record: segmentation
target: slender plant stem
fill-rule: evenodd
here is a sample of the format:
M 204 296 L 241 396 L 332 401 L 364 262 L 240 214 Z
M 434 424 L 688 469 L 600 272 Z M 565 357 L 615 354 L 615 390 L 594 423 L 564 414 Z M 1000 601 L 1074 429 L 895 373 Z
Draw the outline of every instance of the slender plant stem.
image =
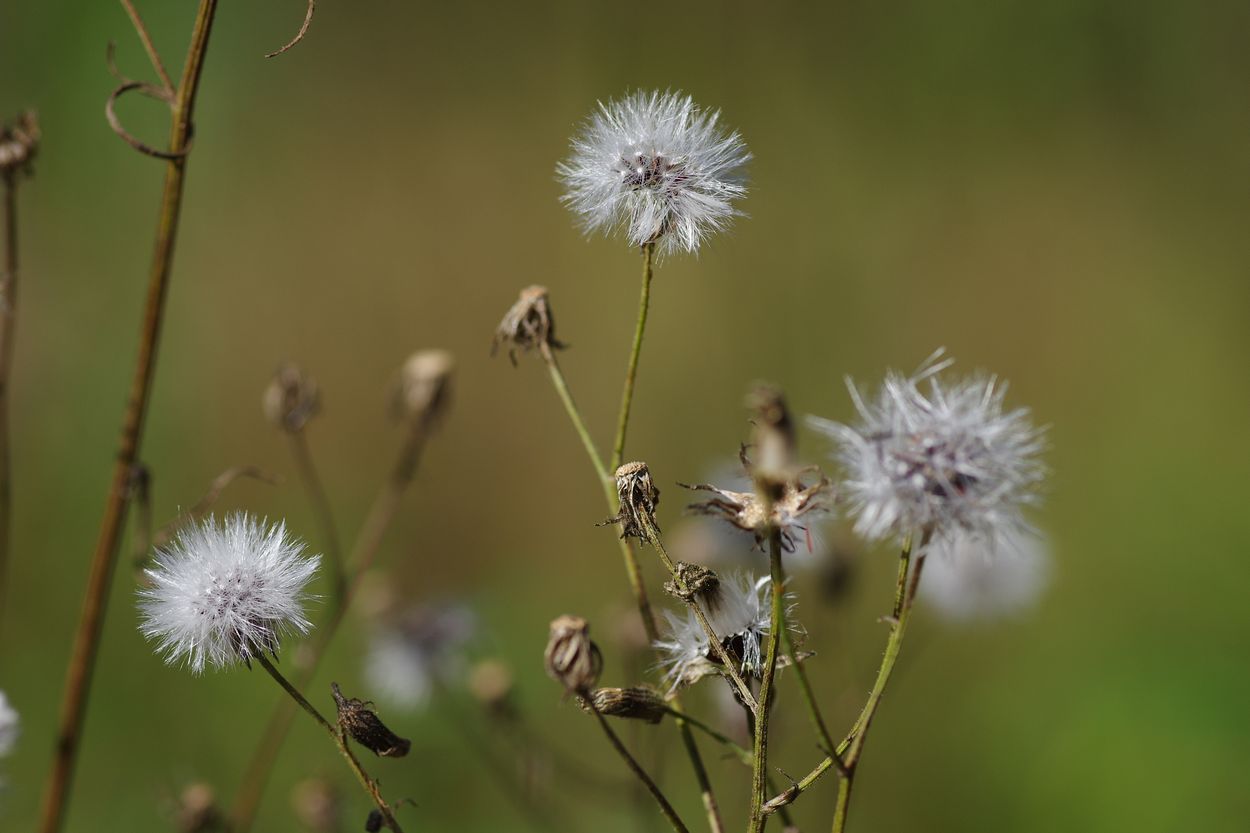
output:
M 173 83 L 162 61 L 148 30 L 137 9 L 130 0 L 120 0 L 136 31 L 153 66 L 161 81 L 166 94 L 172 97 L 175 92 Z
M 321 528 L 332 587 L 332 605 L 339 606 L 346 589 L 346 572 L 339 538 L 331 504 L 318 473 L 310 448 L 306 432 L 302 428 L 288 433 L 293 458 L 301 480 L 307 492 L 310 504 Z
M 622 463 L 635 386 L 638 365 L 649 309 L 651 284 L 653 275 L 653 259 L 654 241 L 646 243 L 642 248 L 643 267 L 638 315 L 634 338 L 627 367 L 610 465 L 610 469 L 614 472 Z
M 746 766 L 750 767 L 752 762 L 752 751 L 739 744 L 726 735 L 692 716 L 666 706 L 665 710 L 670 714 L 689 723 L 693 727 L 698 729 L 710 738 L 723 745 Z
M 688 833 L 688 829 L 679 817 L 663 793 L 624 745 L 611 727 L 606 719 L 593 705 L 587 697 L 585 702 L 590 703 L 590 708 L 611 744 L 630 769 L 644 785 L 658 804 L 662 813 L 677 833 Z
M 8 567 L 10 557 L 12 490 L 9 412 L 11 370 L 13 358 L 17 310 L 18 261 L 17 170 L 0 173 L 4 190 L 4 258 L 0 273 L 0 621 L 2 621 L 7 595 Z
M 554 386 L 564 406 L 590 460 L 601 480 L 610 503 L 613 496 L 613 473 L 608 470 L 599 454 L 589 430 L 573 398 L 555 355 L 547 343 L 543 342 L 540 346 L 540 352 L 547 366 Z
M 317 630 L 303 664 L 298 667 L 295 674 L 298 686 L 307 686 L 350 606 L 362 579 L 374 561 L 385 534 L 402 503 L 403 496 L 415 475 L 429 431 L 427 420 L 419 417 L 413 421 L 390 474 L 380 490 L 359 533 L 346 566 L 349 575 L 344 591 L 337 604 L 332 604 L 326 622 Z M 278 755 L 294 717 L 294 703 L 284 699 L 278 703 L 249 762 L 232 808 L 233 833 L 247 833 L 254 821 Z
M 771 576 L 770 599 L 770 626 L 765 663 L 759 693 L 755 724 L 753 754 L 751 807 L 747 833 L 760 833 L 765 827 L 768 816 L 763 809 L 767 784 L 767 758 L 769 738 L 768 733 L 780 635 L 785 628 L 784 605 L 785 579 L 781 561 L 780 529 L 774 527 L 770 533 L 770 572 Z
M 788 629 L 783 628 L 781 634 L 783 651 L 795 673 L 808 714 L 823 749 L 827 754 L 834 750 L 835 745 L 820 710 L 804 665 L 800 661 L 793 638 Z
M 289 695 L 303 709 L 328 733 L 363 787 L 375 804 L 382 815 L 385 826 L 396 833 L 403 833 L 395 818 L 392 810 L 381 794 L 377 784 L 364 770 L 351 750 L 346 736 L 342 729 L 326 720 L 314 706 L 274 666 L 266 656 L 259 654 L 255 658 L 258 662 L 269 674 Z
M 137 459 L 150 398 L 184 188 L 188 145 L 196 96 L 201 79 L 205 55 L 218 0 L 200 0 L 181 81 L 173 101 L 169 151 L 174 157 L 166 161 L 166 174 L 138 354 L 105 510 L 92 559 L 84 604 L 71 657 L 62 703 L 53 764 L 46 787 L 39 830 L 43 833 L 56 833 L 62 826 L 80 741 L 91 681 L 105 617 L 108 592 L 116 563 L 132 468 Z

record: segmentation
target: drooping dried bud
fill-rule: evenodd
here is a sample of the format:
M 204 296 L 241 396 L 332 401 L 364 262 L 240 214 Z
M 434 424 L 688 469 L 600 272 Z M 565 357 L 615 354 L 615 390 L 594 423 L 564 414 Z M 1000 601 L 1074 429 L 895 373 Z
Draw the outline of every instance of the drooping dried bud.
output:
M 369 812 L 365 822 L 364 828 L 367 833 L 378 833 L 382 828 L 384 820 L 384 816 L 380 810 L 375 808 Z
M 653 532 L 658 534 L 659 528 L 654 513 L 659 501 L 659 490 L 653 483 L 647 464 L 643 462 L 631 462 L 620 465 L 615 474 L 619 505 L 619 513 L 597 525 L 621 524 L 621 538 L 634 537 L 649 543 Z
M 179 833 L 215 833 L 226 830 L 225 817 L 218 807 L 214 790 L 207 783 L 197 782 L 189 785 L 180 794 L 177 807 L 176 824 Z
M 549 640 L 544 657 L 547 674 L 563 685 L 567 691 L 577 693 L 586 692 L 595 685 L 602 670 L 602 657 L 598 648 L 589 636 L 589 623 L 583 618 L 564 614 L 551 622 Z
M 454 357 L 448 351 L 433 349 L 416 352 L 407 359 L 401 371 L 399 383 L 394 398 L 394 410 L 397 415 L 411 419 L 419 419 L 428 424 L 433 424 L 444 415 L 450 406 L 451 394 L 451 381 L 455 365 Z
M 292 808 L 296 816 L 304 826 L 315 833 L 338 833 L 342 828 L 342 801 L 339 791 L 332 782 L 325 778 L 315 777 L 299 782 L 292 791 L 291 798 Z
M 265 415 L 268 420 L 282 430 L 294 433 L 303 429 L 311 418 L 320 411 L 320 396 L 317 383 L 296 364 L 286 363 L 279 368 L 265 391 L 262 402 Z
M 469 691 L 476 700 L 491 713 L 500 716 L 507 717 L 513 714 L 512 696 L 513 692 L 513 675 L 505 664 L 497 660 L 489 659 L 478 662 L 471 670 L 468 682 Z
M 689 504 L 687 512 L 720 518 L 736 528 L 751 533 L 757 546 L 762 549 L 772 528 L 779 529 L 782 548 L 788 552 L 793 552 L 801 540 L 806 541 L 808 537 L 806 524 L 809 518 L 814 518 L 829 511 L 832 504 L 832 488 L 828 479 L 823 476 L 808 487 L 796 476 L 782 483 L 769 508 L 757 493 L 732 491 L 709 484 L 679 484 L 688 489 L 713 493 L 715 497 L 705 502 Z
M 703 603 L 704 608 L 710 611 L 719 595 L 720 580 L 716 573 L 706 567 L 686 562 L 677 562 L 675 577 L 664 584 L 665 591 L 685 602 L 690 603 L 697 599 Z
M 566 348 L 555 336 L 555 326 L 548 298 L 548 291 L 544 286 L 533 285 L 522 290 L 517 300 L 508 311 L 497 328 L 491 345 L 491 356 L 495 354 L 501 344 L 506 344 L 510 361 L 516 366 L 516 354 L 518 350 L 523 353 L 535 348 L 543 352 Z
M 752 472 L 758 488 L 763 487 L 779 495 L 781 486 L 792 478 L 796 463 L 796 435 L 795 428 L 781 391 L 769 385 L 759 385 L 748 397 L 748 405 L 755 413 L 753 424 L 754 465 Z
M 408 753 L 411 744 L 409 740 L 399 737 L 386 727 L 371 709 L 372 703 L 343 696 L 337 683 L 331 683 L 332 692 L 337 705 L 339 725 L 357 742 L 381 757 L 403 757 Z
M 639 719 L 653 724 L 660 722 L 667 711 L 665 701 L 659 693 L 649 687 L 640 686 L 624 688 L 599 688 L 591 692 L 581 703 L 583 710 L 596 711 L 604 715 L 627 719 Z
M 25 111 L 11 124 L 0 125 L 0 176 L 7 178 L 15 175 L 19 172 L 30 172 L 32 163 L 37 153 L 41 133 L 36 114 L 32 111 Z

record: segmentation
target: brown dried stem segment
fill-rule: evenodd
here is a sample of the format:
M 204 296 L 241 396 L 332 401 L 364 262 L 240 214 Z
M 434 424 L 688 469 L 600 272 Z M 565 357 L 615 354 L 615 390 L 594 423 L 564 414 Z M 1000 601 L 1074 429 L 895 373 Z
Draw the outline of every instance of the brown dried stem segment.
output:
M 62 703 L 54 760 L 45 792 L 39 830 L 43 833 L 56 833 L 62 825 L 106 609 L 108 590 L 115 567 L 131 472 L 137 459 L 149 403 L 184 188 L 187 149 L 192 129 L 192 117 L 218 0 L 200 0 L 180 84 L 173 101 L 168 161 L 137 359 L 106 504 L 92 560 L 83 609 L 68 670 Z
M 316 0 L 307 0 L 307 5 L 305 17 L 297 33 L 292 40 L 282 47 L 265 55 L 266 58 L 272 58 L 282 54 L 289 50 L 302 41 L 306 34 L 311 24 L 315 11 Z
M 689 833 L 687 828 L 663 793 L 620 740 L 603 715 L 592 707 L 592 711 L 610 743 L 637 778 L 641 781 L 658 804 L 663 815 L 677 833 Z

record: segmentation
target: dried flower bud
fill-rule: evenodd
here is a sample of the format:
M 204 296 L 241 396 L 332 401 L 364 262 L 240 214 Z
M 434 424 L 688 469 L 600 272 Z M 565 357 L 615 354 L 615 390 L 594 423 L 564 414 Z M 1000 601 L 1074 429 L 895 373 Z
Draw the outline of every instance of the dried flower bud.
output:
M 448 351 L 433 349 L 416 352 L 407 359 L 401 371 L 399 384 L 394 399 L 394 410 L 400 416 L 432 423 L 442 417 L 450 406 L 451 392 L 451 380 L 455 365 L 454 357 Z
M 690 604 L 697 598 L 703 603 L 704 607 L 710 609 L 719 595 L 720 580 L 716 573 L 706 567 L 686 562 L 677 562 L 675 577 L 664 584 L 664 591 Z
M 627 719 L 639 719 L 653 724 L 660 722 L 667 711 L 665 702 L 659 693 L 648 687 L 641 686 L 624 688 L 600 688 L 593 691 L 581 703 L 583 710 L 596 711 L 604 715 Z
M 366 833 L 378 833 L 382 828 L 384 820 L 383 814 L 380 810 L 375 808 L 368 813 L 364 827 Z
M 544 657 L 547 674 L 563 685 L 567 691 L 581 693 L 593 687 L 602 670 L 602 657 L 598 648 L 589 636 L 589 623 L 583 618 L 567 614 L 551 621 L 549 640 Z
M 41 133 L 36 115 L 33 111 L 25 111 L 12 124 L 0 125 L 0 176 L 11 177 L 20 171 L 29 172 L 33 161 L 37 153 Z
M 598 525 L 621 524 L 621 538 L 635 537 L 642 541 L 650 542 L 653 533 L 660 531 L 654 513 L 659 501 L 659 490 L 653 483 L 647 464 L 643 462 L 631 462 L 620 465 L 615 474 L 619 505 L 619 511 L 617 515 L 604 521 Z
M 217 804 L 214 790 L 207 783 L 197 782 L 187 786 L 179 796 L 176 819 L 176 826 L 179 833 L 213 833 L 226 830 L 225 819 Z
M 781 391 L 768 385 L 760 385 L 748 396 L 748 405 L 755 413 L 753 437 L 754 457 L 753 475 L 758 486 L 766 488 L 777 497 L 783 484 L 792 479 L 796 463 L 796 437 L 795 428 Z
M 311 418 L 320 411 L 320 396 L 317 383 L 296 364 L 288 363 L 280 367 L 265 391 L 262 404 L 266 418 L 280 429 L 293 433 L 302 430 Z
M 487 659 L 475 664 L 469 673 L 468 688 L 473 697 L 490 712 L 500 716 L 510 716 L 512 712 L 513 677 L 511 672 L 505 664 L 497 660 Z
M 516 353 L 519 349 L 523 353 L 535 348 L 546 354 L 551 350 L 565 349 L 565 345 L 555 338 L 555 327 L 546 287 L 535 285 L 522 290 L 517 300 L 508 311 L 497 328 L 492 342 L 491 353 L 493 357 L 501 344 L 506 344 L 510 361 L 516 366 Z
M 373 703 L 343 696 L 337 683 L 331 683 L 332 692 L 337 705 L 339 725 L 357 742 L 381 757 L 404 757 L 410 749 L 410 741 L 396 735 L 383 724 L 376 714 L 369 708 Z
M 339 791 L 332 782 L 325 778 L 315 777 L 299 782 L 292 791 L 291 800 L 292 807 L 296 816 L 304 826 L 315 833 L 338 833 L 341 829 L 342 802 Z

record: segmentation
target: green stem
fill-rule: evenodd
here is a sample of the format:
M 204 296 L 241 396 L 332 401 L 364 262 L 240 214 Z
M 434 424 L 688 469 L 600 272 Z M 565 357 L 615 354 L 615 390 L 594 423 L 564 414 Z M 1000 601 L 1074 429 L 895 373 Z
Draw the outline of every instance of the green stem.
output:
M 786 626 L 784 618 L 784 601 L 785 579 L 781 563 L 780 529 L 772 528 L 770 535 L 770 573 L 771 577 L 770 598 L 770 626 L 766 657 L 756 711 L 753 756 L 751 808 L 747 833 L 761 833 L 765 827 L 768 815 L 763 809 L 765 799 L 767 771 L 768 733 L 778 650 L 781 634 Z
M 590 709 L 613 747 L 635 775 L 644 785 L 658 804 L 662 813 L 677 833 L 690 833 L 662 792 L 620 740 L 603 715 L 592 704 Z M 586 702 L 591 702 L 587 697 Z
M 346 736 L 341 729 L 328 721 L 320 713 L 273 665 L 265 655 L 259 654 L 255 658 L 258 662 L 269 674 L 291 697 L 304 710 L 328 733 L 363 787 L 375 804 L 382 815 L 385 825 L 395 833 L 403 833 L 394 816 L 393 811 L 381 795 L 376 782 L 367 775 L 348 745 Z
M 614 472 L 622 463 L 627 431 L 633 399 L 638 363 L 645 331 L 649 307 L 650 290 L 653 274 L 653 258 L 654 240 L 642 246 L 643 268 L 638 315 L 635 332 L 624 383 L 616 433 L 610 465 L 610 469 Z
M 544 341 L 540 346 L 540 352 L 547 366 L 554 386 L 580 438 L 589 458 L 601 480 L 610 503 L 614 496 L 613 485 L 613 473 L 609 471 L 599 454 L 589 430 L 573 398 L 553 351 Z
M 0 619 L 5 609 L 10 545 L 12 493 L 9 415 L 9 391 L 17 308 L 18 256 L 17 193 L 18 171 L 5 171 L 1 176 L 4 189 L 4 260 L 0 268 Z

